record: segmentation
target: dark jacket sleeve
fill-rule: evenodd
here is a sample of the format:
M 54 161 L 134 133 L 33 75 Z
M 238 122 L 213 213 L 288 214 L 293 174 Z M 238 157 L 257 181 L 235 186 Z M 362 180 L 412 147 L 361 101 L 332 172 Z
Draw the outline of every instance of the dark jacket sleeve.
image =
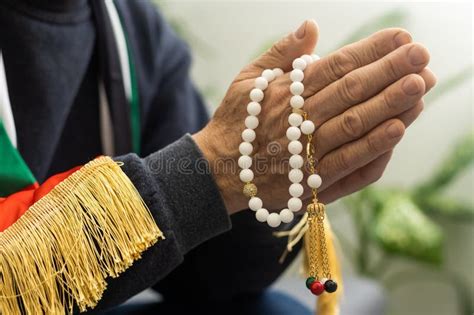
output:
M 140 260 L 136 261 L 133 265 L 117 278 L 108 280 L 108 285 L 103 297 L 95 310 L 99 310 L 120 304 L 129 298 L 156 283 L 183 262 L 185 254 L 200 244 L 230 229 L 230 221 L 225 208 L 206 161 L 190 136 L 186 135 L 174 143 L 154 153 L 143 159 L 134 154 L 128 154 L 114 159 L 124 163 L 123 169 L 138 190 L 151 212 L 158 226 L 166 238 L 158 242 L 145 252 Z

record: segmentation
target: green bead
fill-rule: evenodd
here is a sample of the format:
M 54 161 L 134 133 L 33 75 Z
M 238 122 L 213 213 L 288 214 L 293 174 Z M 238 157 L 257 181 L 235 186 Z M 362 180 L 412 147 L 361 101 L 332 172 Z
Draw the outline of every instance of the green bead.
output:
M 306 286 L 309 290 L 310 288 L 312 283 L 316 280 L 315 277 L 308 277 L 306 281 Z

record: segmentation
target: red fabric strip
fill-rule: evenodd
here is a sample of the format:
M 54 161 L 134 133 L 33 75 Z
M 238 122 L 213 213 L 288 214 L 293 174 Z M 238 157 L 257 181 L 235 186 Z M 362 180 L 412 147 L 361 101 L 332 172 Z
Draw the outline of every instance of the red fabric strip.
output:
M 58 184 L 82 167 L 81 165 L 68 171 L 54 175 L 44 182 L 41 186 L 36 183 L 24 189 L 5 198 L 0 198 L 0 232 L 2 232 L 13 224 L 37 201 L 46 195 Z

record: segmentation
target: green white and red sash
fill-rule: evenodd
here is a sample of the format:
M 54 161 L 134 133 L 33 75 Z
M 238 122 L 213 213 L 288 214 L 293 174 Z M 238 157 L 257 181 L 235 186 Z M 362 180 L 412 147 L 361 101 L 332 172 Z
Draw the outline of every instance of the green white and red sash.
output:
M 76 306 L 81 312 L 95 307 L 103 295 L 108 277 L 116 277 L 128 268 L 148 248 L 164 237 L 135 187 L 117 163 L 107 156 L 99 157 L 82 166 L 78 166 L 51 177 L 39 185 L 30 169 L 18 150 L 14 117 L 11 108 L 3 58 L 0 50 L 0 314 L 71 314 Z M 110 22 L 119 56 L 124 91 L 129 106 L 132 148 L 138 154 L 140 147 L 140 120 L 137 87 L 132 60 L 120 18 L 112 0 L 103 0 L 99 9 L 107 12 L 106 19 Z M 113 126 L 104 86 L 100 81 L 99 86 L 102 143 L 106 154 L 114 155 Z
M 8 92 L 8 87 L 3 57 L 0 50 L 0 231 L 5 229 L 23 215 L 29 205 L 39 200 L 32 195 L 33 191 L 37 189 L 39 185 L 33 174 L 17 149 L 15 124 Z M 104 0 L 105 6 L 114 36 L 120 64 L 120 68 L 122 75 L 124 92 L 130 106 L 130 121 L 132 136 L 132 147 L 134 152 L 139 153 L 140 149 L 140 116 L 137 83 L 133 61 L 126 34 L 122 25 L 120 17 L 113 0 Z M 109 107 L 103 84 L 101 81 L 99 85 L 101 121 L 101 136 L 105 155 L 114 155 L 112 123 L 110 117 Z M 52 188 L 64 178 L 64 174 L 70 174 L 70 170 L 49 179 L 46 186 Z M 5 206 L 7 196 L 9 197 L 7 210 Z M 12 199 L 20 201 L 12 203 Z M 16 207 L 12 206 L 17 203 Z

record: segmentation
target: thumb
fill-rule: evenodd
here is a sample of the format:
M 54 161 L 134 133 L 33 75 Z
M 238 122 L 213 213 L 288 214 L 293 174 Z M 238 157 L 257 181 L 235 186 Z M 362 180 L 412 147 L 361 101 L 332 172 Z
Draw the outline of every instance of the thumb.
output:
M 312 54 L 317 43 L 319 32 L 318 26 L 314 20 L 305 20 L 295 32 L 289 34 L 277 42 L 266 52 L 254 61 L 250 66 L 251 71 L 259 74 L 266 69 L 280 68 L 286 72 L 291 70 L 293 60 L 305 54 Z

